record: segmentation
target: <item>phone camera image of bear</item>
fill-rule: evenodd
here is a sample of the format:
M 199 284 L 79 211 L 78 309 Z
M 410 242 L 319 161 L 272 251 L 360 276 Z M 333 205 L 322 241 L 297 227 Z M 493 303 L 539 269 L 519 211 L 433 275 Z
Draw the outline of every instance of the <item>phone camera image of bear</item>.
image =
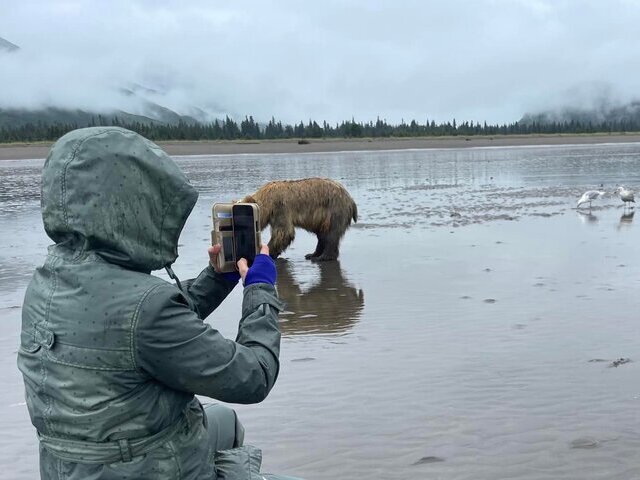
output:
M 357 206 L 345 187 L 338 182 L 327 178 L 308 178 L 296 180 L 273 181 L 264 185 L 254 193 L 245 197 L 241 202 L 258 204 L 260 208 L 260 231 L 264 230 L 269 225 L 271 229 L 271 237 L 268 244 L 271 257 L 276 258 L 284 252 L 295 238 L 295 228 L 301 228 L 318 236 L 315 251 L 304 257 L 314 261 L 325 261 L 336 260 L 339 255 L 339 243 L 352 222 L 357 222 Z
M 276 261 L 277 277 L 277 287 L 279 295 L 286 305 L 286 311 L 281 314 L 281 331 L 284 336 L 339 334 L 347 332 L 357 324 L 364 308 L 364 290 L 354 287 L 344 275 L 339 261 L 310 264 L 305 262 L 295 263 L 281 257 Z M 308 278 L 314 279 L 310 282 L 304 280 Z

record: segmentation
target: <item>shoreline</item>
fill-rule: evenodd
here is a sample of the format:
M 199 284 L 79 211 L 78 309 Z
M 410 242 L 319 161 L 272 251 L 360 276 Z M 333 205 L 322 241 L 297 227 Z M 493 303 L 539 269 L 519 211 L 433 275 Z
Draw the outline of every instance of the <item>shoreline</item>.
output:
M 298 144 L 298 139 L 272 140 L 186 141 L 167 141 L 157 142 L 169 155 L 176 156 L 203 155 L 263 154 L 327 153 L 345 151 L 376 151 L 414 149 L 447 149 L 489 147 L 505 147 L 563 145 L 583 145 L 609 143 L 640 143 L 640 133 L 604 133 L 600 134 L 540 134 L 518 135 L 468 136 L 384 138 L 332 139 L 307 139 L 308 144 Z M 0 144 L 0 160 L 45 159 L 53 142 Z

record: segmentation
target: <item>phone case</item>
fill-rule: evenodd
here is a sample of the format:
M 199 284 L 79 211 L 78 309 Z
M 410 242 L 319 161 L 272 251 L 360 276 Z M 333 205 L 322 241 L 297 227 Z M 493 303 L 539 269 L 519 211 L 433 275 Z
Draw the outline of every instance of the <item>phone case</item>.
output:
M 232 203 L 215 203 L 212 208 L 213 229 L 211 230 L 212 244 L 220 244 L 222 248 L 216 259 L 218 270 L 222 273 L 236 271 L 235 253 L 233 250 L 233 238 Z

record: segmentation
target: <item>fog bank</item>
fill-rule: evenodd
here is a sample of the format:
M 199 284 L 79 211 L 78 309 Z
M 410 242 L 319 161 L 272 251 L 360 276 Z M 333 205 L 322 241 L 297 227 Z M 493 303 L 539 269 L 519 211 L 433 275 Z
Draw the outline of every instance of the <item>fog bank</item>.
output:
M 596 103 L 605 91 L 609 101 L 622 102 L 632 99 L 640 68 L 633 59 L 639 43 L 640 3 L 625 0 L 597 1 L 496 0 L 427 2 L 405 0 L 391 3 L 326 1 L 316 4 L 288 1 L 248 1 L 232 3 L 160 1 L 60 2 L 3 0 L 0 36 L 21 48 L 10 52 L 0 50 L 0 108 L 39 108 L 46 106 L 102 111 L 117 109 L 143 115 L 145 98 L 184 114 L 211 118 L 226 114 L 239 118 L 249 114 L 262 121 L 273 116 L 289 123 L 311 119 L 335 122 L 345 119 L 370 120 L 379 116 L 391 122 L 460 119 L 498 123 L 518 120 L 523 113 L 549 109 L 572 102 L 582 105 Z M 144 86 L 131 96 L 120 89 Z

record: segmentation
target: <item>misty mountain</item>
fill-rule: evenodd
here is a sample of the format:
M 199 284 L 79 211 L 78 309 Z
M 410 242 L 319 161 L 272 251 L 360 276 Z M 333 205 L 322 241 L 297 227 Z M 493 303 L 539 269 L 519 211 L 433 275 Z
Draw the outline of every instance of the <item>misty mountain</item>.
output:
M 144 125 L 159 124 L 169 123 L 159 121 L 143 116 L 130 114 L 122 111 L 116 111 L 105 113 L 89 112 L 77 109 L 73 110 L 69 109 L 47 108 L 36 110 L 8 109 L 0 109 L 0 128 L 15 128 L 24 126 L 28 124 L 59 125 L 74 125 L 78 127 L 84 127 L 101 123 L 110 123 L 115 116 L 120 122 L 129 124 L 138 122 Z
M 124 88 L 119 90 L 124 96 L 132 97 L 132 104 L 136 104 L 136 110 L 142 112 L 141 114 L 132 113 L 119 109 L 100 111 L 90 111 L 74 108 L 67 109 L 52 107 L 45 107 L 37 109 L 0 108 L 0 128 L 10 128 L 21 127 L 28 124 L 57 125 L 74 125 L 78 127 L 83 127 L 100 124 L 111 124 L 116 117 L 119 123 L 131 124 L 138 123 L 145 125 L 177 125 L 182 122 L 189 124 L 200 123 L 197 119 L 191 116 L 181 115 L 170 109 L 141 97 L 134 90 Z
M 6 109 L 0 108 L 0 128 L 20 127 L 29 124 L 58 125 L 62 124 L 83 127 L 100 124 L 110 124 L 115 117 L 119 122 L 128 124 L 139 123 L 146 125 L 160 124 L 165 125 L 177 125 L 181 122 L 189 124 L 200 123 L 192 117 L 180 115 L 170 109 L 149 101 L 143 100 L 144 115 L 139 115 L 119 110 L 95 112 L 78 109 L 65 109 L 49 107 L 35 110 L 19 109 Z
M 107 109 L 92 111 L 76 108 L 72 105 L 68 108 L 53 107 L 45 105 L 37 109 L 7 108 L 0 105 L 0 128 L 7 127 L 19 127 L 29 124 L 58 125 L 62 124 L 83 127 L 100 123 L 110 123 L 116 116 L 120 123 L 132 124 L 139 123 L 146 125 L 158 124 L 169 125 L 176 125 L 181 122 L 191 124 L 207 121 L 210 116 L 204 111 L 195 107 L 189 108 L 191 115 L 182 115 L 148 98 L 161 99 L 163 94 L 155 89 L 133 83 L 127 87 L 116 90 L 125 99 L 124 104 L 131 106 L 131 110 L 114 107 Z M 18 52 L 21 48 L 0 36 L 0 54 Z
M 181 115 L 172 110 L 157 103 L 149 100 L 140 95 L 133 89 L 123 88 L 119 91 L 128 97 L 134 97 L 133 102 L 137 104 L 142 113 L 142 116 L 154 121 L 166 124 L 173 125 L 177 124 L 182 121 L 188 123 L 198 123 L 197 119 L 190 116 Z M 148 91 L 153 91 L 145 87 L 139 86 L 139 90 L 144 89 Z
M 607 102 L 602 102 L 597 106 L 589 108 L 573 107 L 566 107 L 535 113 L 528 113 L 523 116 L 519 122 L 525 125 L 531 125 L 535 123 L 545 125 L 556 123 L 574 123 L 598 125 L 636 125 L 640 124 L 640 101 L 636 100 L 623 104 L 614 104 Z

